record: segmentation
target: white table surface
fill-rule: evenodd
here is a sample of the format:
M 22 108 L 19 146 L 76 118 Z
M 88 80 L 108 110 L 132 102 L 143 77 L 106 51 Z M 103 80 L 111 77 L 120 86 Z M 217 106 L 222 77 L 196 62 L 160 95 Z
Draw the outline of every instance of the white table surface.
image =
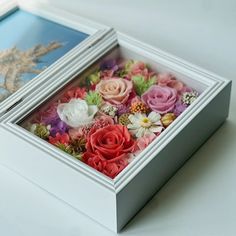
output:
M 66 1 L 52 0 L 43 0 L 109 25 L 151 44 L 230 79 L 236 82 L 236 1 L 198 0 L 193 1 L 185 0 L 176 1 L 166 0 L 129 0 L 112 1 L 108 0 L 70 0 Z M 229 119 L 198 151 L 158 193 L 132 221 L 124 229 L 120 235 L 132 235 L 149 236 L 154 235 L 167 236 L 174 235 L 209 236 L 236 236 L 236 230 L 236 108 L 236 85 L 233 84 L 230 113 Z M 114 234 L 30 183 L 4 167 L 0 166 L 0 236 L 87 236 L 94 235 L 109 236 Z

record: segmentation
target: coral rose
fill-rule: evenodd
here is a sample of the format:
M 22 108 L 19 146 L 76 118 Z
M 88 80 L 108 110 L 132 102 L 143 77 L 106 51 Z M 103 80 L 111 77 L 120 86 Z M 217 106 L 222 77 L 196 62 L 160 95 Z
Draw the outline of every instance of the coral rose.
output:
M 103 80 L 100 81 L 98 85 L 97 83 L 96 89 L 101 95 L 103 98 L 105 100 L 112 104 L 114 104 L 116 105 L 125 103 L 128 99 L 131 92 L 133 88 L 133 86 L 132 82 L 121 78 L 118 78 L 114 77 L 114 78 Z
M 142 100 L 154 111 L 160 114 L 164 114 L 174 110 L 175 104 L 177 100 L 177 92 L 175 89 L 168 87 L 162 87 L 158 85 L 153 85 L 141 96 Z
M 83 158 L 84 162 L 94 168 L 108 176 L 113 178 L 123 170 L 128 163 L 129 153 L 133 152 L 135 148 L 135 142 L 132 138 L 128 130 L 125 126 L 119 125 L 109 125 L 96 131 L 96 132 L 92 133 L 87 141 L 87 146 L 86 144 L 87 151 L 84 153 Z
M 75 87 L 69 90 L 65 93 L 64 94 L 61 99 L 62 104 L 63 103 L 67 103 L 72 99 L 78 98 L 83 99 L 84 99 L 87 93 L 86 94 L 86 90 L 85 88 Z

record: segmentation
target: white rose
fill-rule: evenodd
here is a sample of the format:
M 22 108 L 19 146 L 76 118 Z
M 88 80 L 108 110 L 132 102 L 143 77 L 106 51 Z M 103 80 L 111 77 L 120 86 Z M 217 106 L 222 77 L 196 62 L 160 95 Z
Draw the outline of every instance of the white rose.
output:
M 97 106 L 95 105 L 88 105 L 85 100 L 79 99 L 71 99 L 69 103 L 65 103 L 61 104 L 57 107 L 57 112 L 61 120 L 71 127 L 76 128 L 80 127 L 81 126 L 90 124 L 98 110 Z

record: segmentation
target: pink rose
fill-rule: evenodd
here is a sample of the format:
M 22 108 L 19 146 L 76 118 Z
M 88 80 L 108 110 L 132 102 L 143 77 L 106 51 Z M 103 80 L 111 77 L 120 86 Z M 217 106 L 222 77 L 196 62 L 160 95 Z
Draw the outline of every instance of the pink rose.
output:
M 70 136 L 72 140 L 74 140 L 82 138 L 86 138 L 90 130 L 90 128 L 88 127 L 81 127 L 77 128 L 74 128 L 69 130 L 69 136 Z
M 113 77 L 114 73 L 114 71 L 112 70 L 103 70 L 105 71 L 101 71 L 100 77 L 102 77 L 100 78 L 104 80 L 111 79 Z
M 168 87 L 162 87 L 158 85 L 152 85 L 141 97 L 144 103 L 148 106 L 154 111 L 160 114 L 164 114 L 168 112 L 173 111 L 177 98 L 177 92 L 175 89 Z
M 137 61 L 139 62 L 135 62 L 132 66 L 131 64 L 130 73 L 132 75 L 144 75 L 142 76 L 147 77 L 149 73 L 145 63 L 141 62 Z
M 147 134 L 144 136 L 137 139 L 136 148 L 138 153 L 146 148 L 157 136 L 153 133 L 149 134 Z
M 133 76 L 142 76 L 147 80 L 153 77 L 154 76 L 156 76 L 156 73 L 152 71 L 149 71 L 149 70 L 146 64 L 142 62 L 138 61 L 136 62 L 134 62 L 130 67 L 129 72 L 127 76 L 127 79 L 131 80 Z
M 158 77 L 158 85 L 161 86 L 165 87 L 166 86 L 176 89 L 179 92 L 181 92 L 184 88 L 185 87 L 183 82 L 182 82 L 178 80 L 176 80 L 176 79 L 172 74 L 168 74 L 164 73 L 163 74 L 159 74 Z
M 133 88 L 133 86 L 132 82 L 124 79 L 120 78 L 113 77 L 113 78 L 105 80 L 101 80 L 98 85 L 97 83 L 96 89 L 101 95 L 103 98 L 103 99 L 112 104 L 116 105 L 125 103 L 128 99 L 131 92 Z
M 98 128 L 102 128 L 108 125 L 113 125 L 114 123 L 114 121 L 112 117 L 108 115 L 102 115 L 100 116 L 95 119 L 95 123 L 93 124 L 93 128 L 100 129 Z

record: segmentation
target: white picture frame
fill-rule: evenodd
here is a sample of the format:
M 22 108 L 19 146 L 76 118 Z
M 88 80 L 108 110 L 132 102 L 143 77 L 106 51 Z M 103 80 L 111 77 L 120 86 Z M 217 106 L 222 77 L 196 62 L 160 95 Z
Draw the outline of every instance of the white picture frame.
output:
M 0 2 L 0 19 L 7 17 L 7 15 L 13 12 L 18 9 L 21 9 L 33 14 L 39 16 L 43 18 L 70 28 L 84 33 L 90 35 L 86 39 L 72 49 L 63 56 L 34 78 L 23 86 L 17 91 L 1 102 L 0 103 L 0 117 L 13 107 L 15 105 L 21 102 L 24 98 L 28 96 L 34 88 L 38 87 L 53 74 L 57 73 L 59 70 L 72 60 L 78 55 L 83 53 L 103 37 L 111 31 L 110 27 L 99 24 L 89 20 L 77 15 L 75 15 L 54 7 L 48 4 L 40 4 L 34 1 L 18 0 L 4 0 Z

